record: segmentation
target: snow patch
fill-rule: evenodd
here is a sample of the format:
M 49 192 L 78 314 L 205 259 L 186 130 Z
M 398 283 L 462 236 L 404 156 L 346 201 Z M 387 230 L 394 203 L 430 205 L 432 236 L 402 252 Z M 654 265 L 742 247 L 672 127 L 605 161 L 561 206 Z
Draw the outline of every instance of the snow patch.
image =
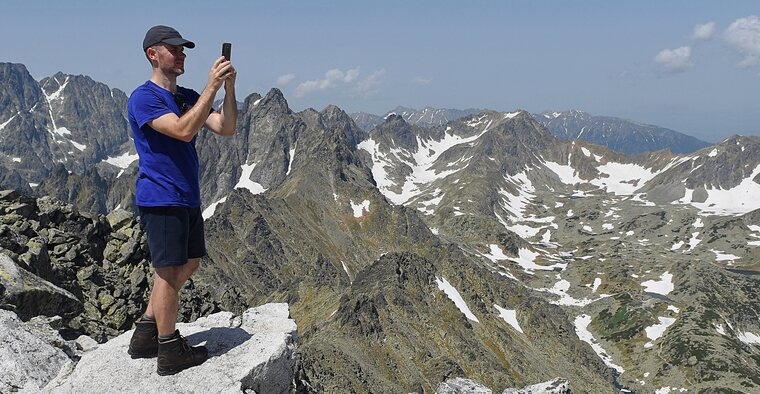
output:
M 746 344 L 753 344 L 757 345 L 760 344 L 760 337 L 756 334 L 749 332 L 745 332 L 737 331 L 737 338 L 741 341 Z
M 258 163 L 254 163 L 252 164 L 247 164 L 241 165 L 243 172 L 238 183 L 233 187 L 236 189 L 241 188 L 249 190 L 253 194 L 260 194 L 267 190 L 260 184 L 249 179 L 253 170 Z
M 686 202 L 699 209 L 702 214 L 731 215 L 741 215 L 760 208 L 760 200 L 756 196 L 760 195 L 760 184 L 756 183 L 753 179 L 760 174 L 760 164 L 756 166 L 751 175 L 747 176 L 740 184 L 730 189 L 706 189 L 707 194 L 707 198 L 704 202 L 699 203 L 681 200 L 681 202 Z
M 594 338 L 592 333 L 587 329 L 592 320 L 591 316 L 584 314 L 576 317 L 574 321 L 576 332 L 579 338 L 590 345 L 595 352 L 607 366 L 614 369 L 621 374 L 626 371 L 620 366 L 614 363 L 612 357 L 606 352 L 598 341 Z
M 444 292 L 448 297 L 450 299 L 454 302 L 457 307 L 468 319 L 479 323 L 479 321 L 475 315 L 471 311 L 456 288 L 455 288 L 444 278 L 440 278 L 436 277 L 436 281 L 438 288 Z
M 76 148 L 81 151 L 83 151 L 86 149 L 86 145 L 82 144 L 80 144 L 72 140 L 69 140 L 70 143 Z
M 675 318 L 663 317 L 658 317 L 659 323 L 645 328 L 646 335 L 651 340 L 644 345 L 645 348 L 650 348 L 654 346 L 653 342 L 662 336 L 665 332 L 668 327 L 673 324 L 676 320 Z
M 102 161 L 119 168 L 124 169 L 128 168 L 131 163 L 139 159 L 139 156 L 136 154 L 131 154 L 127 152 L 119 156 L 113 157 L 109 156 L 108 158 Z
M 5 122 L 1 124 L 0 125 L 0 130 L 3 130 L 16 116 L 20 114 L 20 112 L 15 115 L 11 116 L 12 117 Z
M 711 252 L 713 252 L 716 256 L 716 261 L 720 262 L 722 261 L 726 261 L 733 262 L 736 260 L 740 259 L 740 257 L 732 254 L 727 253 L 717 250 L 712 250 L 711 248 Z
M 293 148 L 289 150 L 289 159 L 288 168 L 286 174 L 287 176 L 291 171 L 293 162 L 296 149 L 295 145 Z
M 660 280 L 649 280 L 641 283 L 641 286 L 644 287 L 646 292 L 648 292 L 662 295 L 666 295 L 674 290 L 674 285 L 672 281 L 673 275 L 667 271 L 660 276 Z
M 539 254 L 528 249 L 520 248 L 518 251 L 518 258 L 505 257 L 521 266 L 526 273 L 533 275 L 535 270 L 553 271 L 556 269 L 563 270 L 567 267 L 567 263 L 558 263 L 548 266 L 539 265 L 535 261 Z M 492 256 L 496 250 L 503 255 L 503 253 L 497 245 L 490 245 Z
M 202 213 L 202 217 L 205 221 L 206 220 L 212 216 L 215 212 L 216 208 L 219 204 L 224 203 L 227 199 L 227 197 L 224 197 L 219 200 L 209 205 Z
M 516 330 L 521 333 L 523 333 L 523 331 L 519 324 L 519 323 L 516 317 L 516 310 L 512 310 L 503 308 L 496 304 L 494 306 L 499 312 L 499 316 L 506 322 Z
M 359 218 L 363 216 L 365 209 L 368 213 L 369 212 L 370 202 L 369 200 L 365 200 L 361 203 L 359 204 L 355 204 L 351 199 L 350 203 L 352 207 L 353 211 L 353 214 L 355 218 Z

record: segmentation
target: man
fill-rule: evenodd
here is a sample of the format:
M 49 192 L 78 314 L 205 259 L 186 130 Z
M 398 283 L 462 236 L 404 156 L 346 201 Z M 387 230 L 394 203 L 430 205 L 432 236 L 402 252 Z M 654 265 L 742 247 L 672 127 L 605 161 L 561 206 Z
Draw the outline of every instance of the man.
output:
M 196 136 L 203 126 L 222 136 L 234 136 L 237 117 L 235 90 L 236 70 L 223 56 L 215 60 L 208 75 L 208 82 L 201 93 L 177 85 L 177 77 L 184 73 L 185 48 L 194 48 L 196 44 L 183 38 L 177 30 L 167 26 L 154 26 L 146 33 L 143 43 L 143 50 L 152 67 L 152 77 L 131 94 L 128 103 L 129 121 L 139 159 L 139 172 L 136 184 L 136 200 L 142 224 L 146 232 L 153 265 L 155 269 L 153 287 L 146 311 L 138 321 L 128 351 L 132 358 L 157 357 L 157 371 L 159 375 L 170 375 L 204 362 L 209 356 L 204 346 L 190 347 L 175 327 L 179 303 L 179 290 L 199 266 L 201 257 L 206 254 L 200 196 L 198 156 L 195 147 Z M 225 93 L 221 111 L 217 112 L 212 109 L 212 102 L 223 84 Z

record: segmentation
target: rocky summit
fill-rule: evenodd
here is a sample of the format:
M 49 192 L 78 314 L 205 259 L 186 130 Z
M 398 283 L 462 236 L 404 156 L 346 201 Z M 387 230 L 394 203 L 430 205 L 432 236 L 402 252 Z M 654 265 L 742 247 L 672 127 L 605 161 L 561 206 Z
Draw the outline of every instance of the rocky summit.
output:
M 760 281 L 760 199 L 760 138 L 738 136 L 684 153 L 664 149 L 631 156 L 587 141 L 558 139 L 536 116 L 519 109 L 510 112 L 482 111 L 423 128 L 398 115 L 388 116 L 367 132 L 337 106 L 294 112 L 280 90 L 250 94 L 241 105 L 237 135 L 227 140 L 203 131 L 198 139 L 208 256 L 183 294 L 181 319 L 189 322 L 224 310 L 240 315 L 256 304 L 285 303 L 298 326 L 299 390 L 314 392 L 547 392 L 611 393 L 616 392 L 751 392 L 760 390 Z M 120 168 L 108 162 L 76 168 L 68 160 L 39 166 L 41 174 L 3 150 L 4 186 L 19 190 L 0 193 L 2 307 L 27 322 L 39 315 L 57 321 L 57 330 L 67 342 L 86 333 L 101 344 L 128 331 L 144 305 L 150 278 L 149 257 L 139 225 L 131 213 L 135 162 Z M 57 111 L 49 118 L 18 110 L 39 101 L 76 100 L 87 79 L 58 76 L 44 83 L 31 81 L 19 66 L 9 67 L 0 121 L 7 122 L 3 134 L 69 138 L 69 134 L 50 133 Z M 111 157 L 130 157 L 129 149 L 113 145 Z M 34 156 L 44 161 L 56 152 L 46 152 Z

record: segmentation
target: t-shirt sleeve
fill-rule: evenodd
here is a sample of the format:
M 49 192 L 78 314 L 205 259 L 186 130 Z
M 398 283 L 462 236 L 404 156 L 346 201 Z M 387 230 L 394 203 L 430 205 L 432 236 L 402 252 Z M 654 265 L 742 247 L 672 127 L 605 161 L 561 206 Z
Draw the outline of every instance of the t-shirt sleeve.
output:
M 137 96 L 130 100 L 130 110 L 138 124 L 140 128 L 149 122 L 165 114 L 173 112 L 172 111 L 160 96 L 148 90 L 138 90 L 132 94 Z

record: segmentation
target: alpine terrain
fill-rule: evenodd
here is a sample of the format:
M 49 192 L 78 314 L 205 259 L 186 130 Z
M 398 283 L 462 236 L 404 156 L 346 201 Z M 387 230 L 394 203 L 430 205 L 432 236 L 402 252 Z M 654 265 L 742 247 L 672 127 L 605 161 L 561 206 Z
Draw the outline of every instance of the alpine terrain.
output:
M 391 114 L 366 131 L 337 106 L 293 112 L 279 89 L 260 95 L 254 92 L 241 103 L 237 135 L 227 140 L 203 131 L 198 138 L 208 255 L 183 302 L 183 319 L 192 320 L 221 310 L 239 313 L 266 302 L 286 302 L 298 327 L 299 388 L 313 392 L 455 392 L 460 387 L 501 392 L 516 387 L 562 387 L 581 393 L 751 392 L 760 390 L 760 251 L 760 137 L 734 136 L 718 144 L 680 155 L 664 149 L 632 157 L 586 141 L 558 139 L 528 111 L 481 111 L 425 128 Z M 22 65 L 1 64 L 0 97 L 0 187 L 18 190 L 0 195 L 0 250 L 31 276 L 40 276 L 69 293 L 53 292 L 66 308 L 62 329 L 92 335 L 101 342 L 129 329 L 144 301 L 148 265 L 143 236 L 130 214 L 136 163 L 126 127 L 124 94 L 86 78 L 61 74 L 35 82 Z M 23 318 L 55 312 L 38 301 L 0 294 L 0 302 Z M 134 276 L 129 289 L 119 290 L 119 278 Z M 58 199 L 76 206 L 62 209 Z
M 693 137 L 668 129 L 624 119 L 606 116 L 594 116 L 578 109 L 569 111 L 555 112 L 550 111 L 532 115 L 536 120 L 547 128 L 549 132 L 557 138 L 565 141 L 580 140 L 604 146 L 614 151 L 633 155 L 665 149 L 675 153 L 690 153 L 706 147 L 710 144 Z M 383 116 L 379 116 L 361 112 L 350 114 L 357 125 L 364 130 L 371 130 L 391 114 L 401 116 L 407 123 L 427 127 L 443 124 L 485 111 L 475 109 L 463 110 L 426 108 L 419 110 L 403 107 L 399 107 Z

